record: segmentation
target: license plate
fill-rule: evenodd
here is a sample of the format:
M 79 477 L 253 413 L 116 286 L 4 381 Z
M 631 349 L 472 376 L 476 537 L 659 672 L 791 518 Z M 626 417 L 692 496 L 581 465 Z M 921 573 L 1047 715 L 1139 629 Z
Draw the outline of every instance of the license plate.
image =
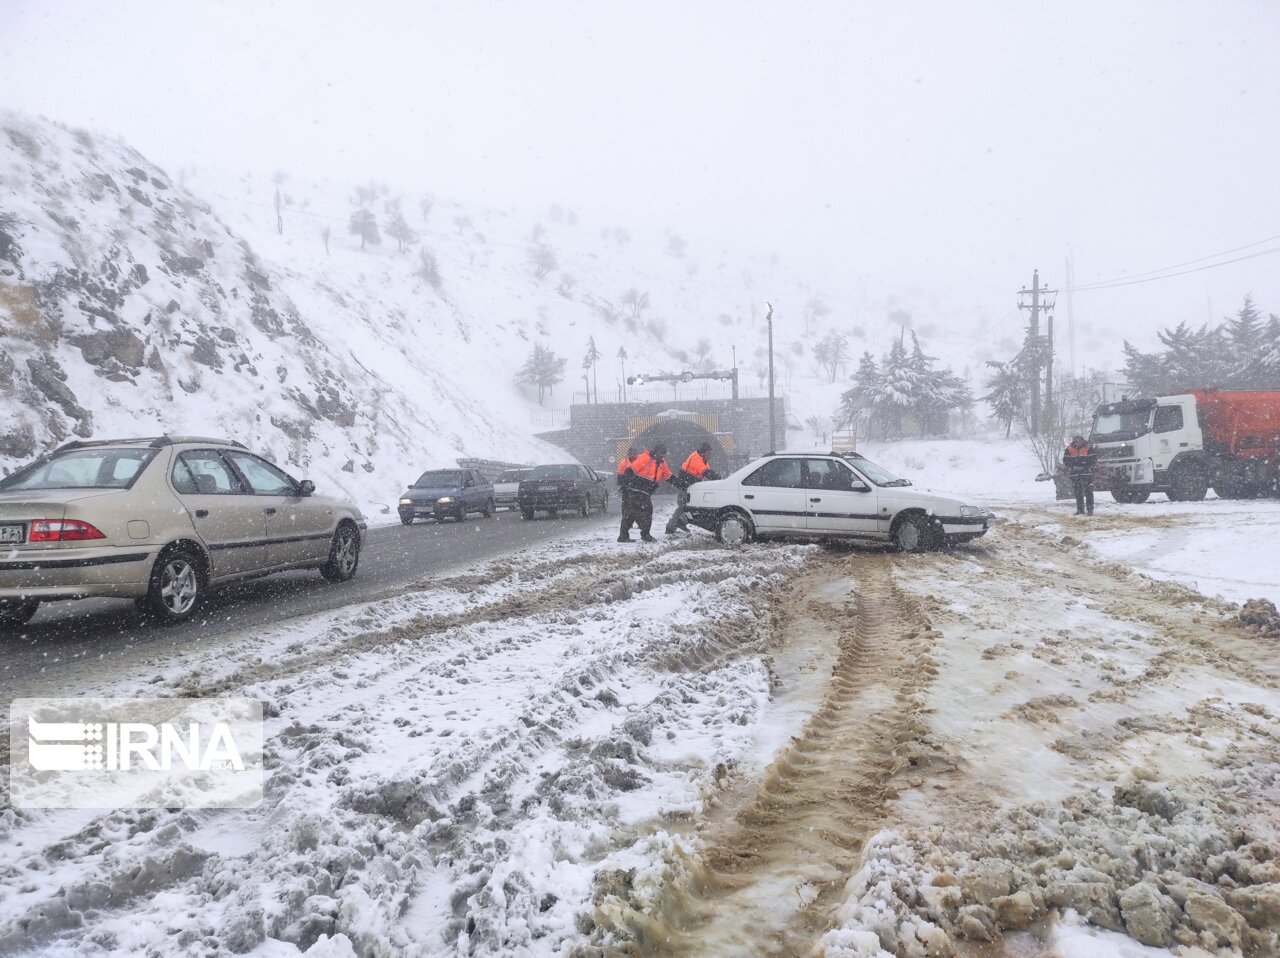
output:
M 0 526 L 0 543 L 20 544 L 25 542 L 25 527 L 20 524 L 6 524 Z

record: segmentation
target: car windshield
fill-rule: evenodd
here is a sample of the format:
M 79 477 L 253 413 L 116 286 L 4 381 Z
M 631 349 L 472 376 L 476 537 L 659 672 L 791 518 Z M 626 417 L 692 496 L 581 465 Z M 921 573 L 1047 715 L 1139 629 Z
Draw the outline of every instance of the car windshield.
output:
M 0 482 L 0 490 L 105 489 L 127 489 L 156 454 L 156 449 L 89 449 L 64 452 L 31 464 Z
M 500 474 L 494 482 L 505 483 L 517 482 L 524 478 L 527 474 L 529 470 L 507 470 Z
M 1150 408 L 1136 411 L 1118 411 L 1107 413 L 1101 413 L 1095 417 L 1091 437 L 1098 439 L 1134 439 L 1149 432 L 1152 413 Z
M 882 487 L 894 487 L 911 486 L 911 481 L 897 477 L 882 467 L 859 455 L 846 458 L 859 472 L 876 485 Z
M 458 470 L 436 470 L 424 472 L 414 484 L 414 488 L 425 488 L 458 487 L 462 485 L 464 476 L 463 472 Z
M 545 465 L 533 468 L 527 478 L 532 479 L 573 479 L 579 476 L 578 466 L 574 465 Z

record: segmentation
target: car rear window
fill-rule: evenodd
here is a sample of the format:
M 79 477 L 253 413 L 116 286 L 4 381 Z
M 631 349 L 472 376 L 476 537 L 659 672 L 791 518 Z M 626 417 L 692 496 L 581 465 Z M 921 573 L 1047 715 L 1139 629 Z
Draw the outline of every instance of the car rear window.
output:
M 527 478 L 532 479 L 575 479 L 581 477 L 580 467 L 573 465 L 545 465 L 533 468 Z
M 456 470 L 436 470 L 425 472 L 421 475 L 414 485 L 417 488 L 462 486 L 464 479 L 464 472 Z
M 156 454 L 156 449 L 85 449 L 68 451 L 35 462 L 0 481 L 0 490 L 105 489 L 128 489 Z

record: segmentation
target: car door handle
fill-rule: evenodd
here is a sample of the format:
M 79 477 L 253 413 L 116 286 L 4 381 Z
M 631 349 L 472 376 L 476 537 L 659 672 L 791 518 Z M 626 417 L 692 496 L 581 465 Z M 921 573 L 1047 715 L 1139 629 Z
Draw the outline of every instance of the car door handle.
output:
M 268 516 L 274 515 L 277 513 L 277 509 L 274 507 L 265 507 L 263 511 Z
M 195 512 L 195 518 L 207 518 L 209 514 L 209 510 L 205 509 L 197 509 Z
M 744 497 L 746 499 L 753 499 L 756 497 L 752 494 L 745 494 Z

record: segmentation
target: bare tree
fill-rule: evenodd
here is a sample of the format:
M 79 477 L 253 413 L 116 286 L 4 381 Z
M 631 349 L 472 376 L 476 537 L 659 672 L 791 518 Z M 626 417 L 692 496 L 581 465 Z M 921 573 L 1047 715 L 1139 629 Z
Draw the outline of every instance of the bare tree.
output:
M 442 279 L 440 271 L 438 257 L 429 249 L 425 247 L 420 250 L 420 263 L 416 274 L 438 292 L 442 286 Z
M 571 300 L 573 299 L 573 290 L 577 280 L 571 275 L 567 274 L 562 274 L 556 291 L 564 298 Z
M 433 209 L 436 202 L 435 198 L 429 194 L 425 194 L 419 201 L 419 206 L 423 222 L 427 221 Z
M 331 226 L 326 225 L 321 229 L 320 233 L 325 249 L 326 255 L 329 255 L 331 234 Z
M 830 308 L 819 295 L 815 294 L 809 298 L 805 305 L 804 310 L 805 331 L 809 332 L 812 323 L 828 316 L 831 312 Z
M 814 356 L 822 370 L 826 373 L 829 382 L 835 383 L 840 367 L 847 358 L 847 338 L 841 334 L 832 331 L 814 346 Z
M 411 228 L 398 203 L 392 209 L 386 230 L 387 234 L 397 241 L 399 252 L 403 252 L 418 239 L 418 234 Z
M 677 234 L 672 233 L 667 237 L 666 252 L 669 255 L 678 258 L 683 258 L 685 254 L 687 246 L 686 240 Z
M 817 415 L 811 415 L 805 419 L 805 424 L 809 429 L 814 438 L 818 440 L 821 445 L 825 447 L 830 434 L 831 420 L 825 417 Z
M 534 244 L 539 244 L 545 238 L 546 234 L 545 228 L 540 222 L 536 222 L 530 231 L 529 238 L 530 242 Z
M 273 204 L 277 220 L 277 226 L 278 234 L 283 234 L 283 229 L 282 210 L 284 203 L 283 195 L 278 185 L 275 190 Z
M 597 348 L 594 340 L 594 336 L 589 336 L 588 345 L 582 364 L 583 370 L 590 370 L 591 380 L 589 392 L 589 399 L 591 389 L 594 389 L 595 397 L 595 401 L 598 402 L 598 386 L 596 383 L 596 370 L 597 364 L 602 355 Z
M 553 250 L 544 244 L 539 244 L 530 248 L 528 256 L 536 278 L 540 280 L 545 277 L 558 266 L 558 260 Z
M 621 301 L 622 305 L 630 310 L 633 317 L 638 319 L 644 310 L 648 308 L 650 304 L 649 293 L 640 291 L 637 287 L 631 287 L 622 294 Z
M 473 222 L 470 217 L 463 215 L 455 216 L 453 221 L 457 229 L 459 236 L 467 229 L 473 227 Z

